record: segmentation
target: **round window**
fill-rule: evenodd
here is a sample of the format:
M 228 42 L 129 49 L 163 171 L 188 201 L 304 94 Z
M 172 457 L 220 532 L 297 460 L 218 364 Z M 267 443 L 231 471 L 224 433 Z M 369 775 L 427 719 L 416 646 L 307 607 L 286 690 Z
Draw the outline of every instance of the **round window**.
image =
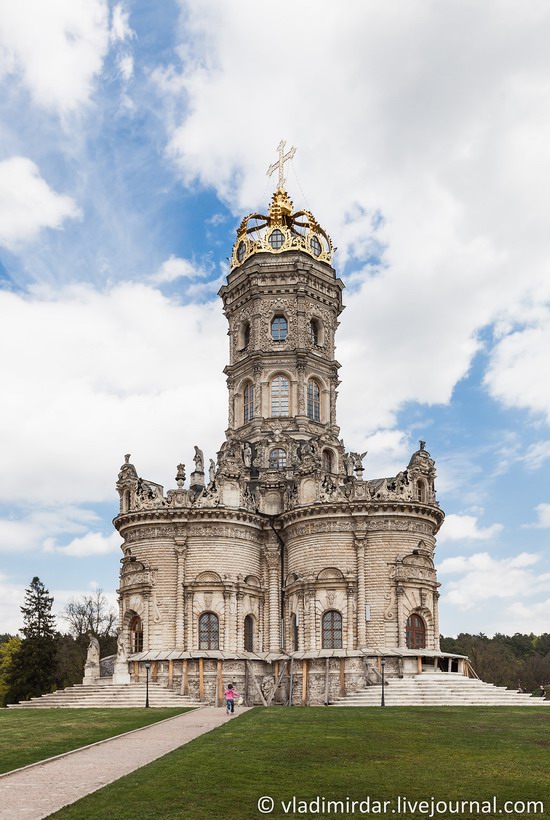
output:
M 273 249 L 277 250 L 281 248 L 284 242 L 284 235 L 279 229 L 275 229 L 270 235 L 268 240 L 270 245 Z
M 311 248 L 315 256 L 318 257 L 321 253 L 322 249 L 321 244 L 317 236 L 313 236 L 310 241 Z

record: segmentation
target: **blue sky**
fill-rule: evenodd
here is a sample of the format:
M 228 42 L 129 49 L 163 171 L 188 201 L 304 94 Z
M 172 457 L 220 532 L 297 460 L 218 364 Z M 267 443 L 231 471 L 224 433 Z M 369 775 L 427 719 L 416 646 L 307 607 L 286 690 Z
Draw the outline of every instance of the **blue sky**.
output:
M 117 511 L 116 475 L 127 452 L 141 475 L 171 488 L 178 462 L 191 463 L 195 443 L 213 458 L 226 428 L 226 326 L 216 293 L 224 279 L 236 227 L 245 213 L 267 207 L 272 187 L 265 173 L 281 137 L 299 148 L 286 177 L 295 206 L 311 208 L 338 248 L 334 263 L 346 286 L 336 354 L 342 365 L 338 417 L 348 449 L 367 452 L 367 477 L 393 475 L 404 466 L 422 438 L 438 465 L 438 498 L 447 515 L 437 549 L 442 633 L 549 631 L 550 433 L 550 283 L 547 202 L 550 185 L 550 10 L 543 0 L 528 3 L 418 0 L 278 3 L 212 0 L 145 2 L 3 0 L 0 20 L 0 440 L 0 632 L 18 629 L 23 590 L 37 573 L 54 594 L 58 611 L 70 599 L 100 585 L 115 601 L 120 542 L 110 523 Z

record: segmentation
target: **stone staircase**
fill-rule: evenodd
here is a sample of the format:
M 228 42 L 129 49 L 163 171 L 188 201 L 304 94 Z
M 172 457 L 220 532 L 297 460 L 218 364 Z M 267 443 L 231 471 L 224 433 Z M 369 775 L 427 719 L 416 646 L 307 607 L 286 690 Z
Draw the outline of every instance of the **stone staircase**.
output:
M 16 704 L 10 704 L 9 708 L 135 708 L 145 707 L 146 695 L 146 683 L 116 684 L 107 683 L 87 685 L 80 684 Z M 149 682 L 149 707 L 198 707 L 204 705 L 188 696 L 180 695 L 155 683 Z
M 388 678 L 385 688 L 385 706 L 531 706 L 550 705 L 550 701 L 493 685 L 480 680 L 453 673 L 424 673 L 404 678 Z M 333 706 L 380 706 L 382 690 L 380 685 L 374 685 L 334 701 Z

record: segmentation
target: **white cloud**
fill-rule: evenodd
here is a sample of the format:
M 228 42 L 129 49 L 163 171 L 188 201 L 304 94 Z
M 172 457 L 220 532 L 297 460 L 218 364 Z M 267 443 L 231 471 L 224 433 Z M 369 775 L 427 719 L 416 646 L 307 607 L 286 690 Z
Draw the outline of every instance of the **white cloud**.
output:
M 522 460 L 529 469 L 539 469 L 547 459 L 550 459 L 550 440 L 544 440 L 546 441 L 541 441 L 529 446 L 529 447 Z
M 489 540 L 500 533 L 503 529 L 503 525 L 499 523 L 495 523 L 487 527 L 479 527 L 477 516 L 465 514 L 449 514 L 446 517 L 438 536 L 439 543 L 456 540 Z
M 94 80 L 101 70 L 109 40 L 108 3 L 104 0 L 50 0 L 46 3 L 41 0 L 3 0 L 0 18 L 0 67 L 0 80 L 20 78 L 38 106 L 66 113 L 87 102 L 92 92 Z
M 537 522 L 533 524 L 523 525 L 527 528 L 550 528 L 550 503 L 539 503 L 535 508 L 538 518 Z
M 17 634 L 23 623 L 20 607 L 23 603 L 24 595 L 24 588 L 20 585 L 14 584 L 8 576 L 0 573 L 0 633 Z
M 33 502 L 41 504 L 98 502 L 104 500 L 115 503 L 114 485 L 123 454 L 131 452 L 140 475 L 174 486 L 175 464 L 191 459 L 194 443 L 213 456 L 220 446 L 226 424 L 226 390 L 222 374 L 226 359 L 226 325 L 219 302 L 202 306 L 176 304 L 151 287 L 126 283 L 105 291 L 77 285 L 54 293 L 43 290 L 28 298 L 0 290 L 0 348 L 11 352 L 0 360 L 0 376 L 4 395 L 0 407 L 0 446 L 3 468 L 0 474 L 0 497 L 6 503 L 27 503 L 31 475 Z
M 514 599 L 531 598 L 537 592 L 550 590 L 550 573 L 537 574 L 532 568 L 539 562 L 539 555 L 525 553 L 509 558 L 497 559 L 486 553 L 478 553 L 469 557 L 461 556 L 446 559 L 438 566 L 438 575 L 444 582 L 443 606 L 455 605 L 459 610 L 468 610 L 492 599 Z M 444 576 L 461 576 L 455 580 Z
M 87 531 L 89 524 L 98 520 L 98 516 L 94 511 L 72 505 L 65 505 L 61 504 L 53 508 L 45 506 L 41 507 L 35 506 L 24 510 L 20 517 L 0 518 L 0 553 L 25 552 L 39 549 L 47 538 L 53 535 L 83 533 Z
M 59 546 L 54 538 L 48 538 L 44 544 L 44 552 L 54 552 L 69 556 L 78 557 L 84 557 L 95 556 L 119 552 L 121 543 L 121 538 L 117 531 L 107 536 L 99 532 L 88 532 L 84 536 L 75 538 L 65 545 Z
M 168 259 L 163 262 L 159 270 L 149 278 L 150 283 L 161 284 L 172 282 L 181 278 L 190 279 L 206 277 L 210 272 L 186 259 L 181 258 L 171 255 Z
M 110 36 L 112 41 L 117 42 L 123 42 L 136 36 L 135 33 L 132 29 L 129 23 L 129 13 L 124 7 L 123 3 L 117 3 L 114 7 L 112 13 L 112 18 Z
M 29 158 L 15 156 L 0 162 L 0 243 L 13 250 L 19 243 L 34 239 L 43 228 L 60 229 L 65 219 L 76 219 L 82 215 L 73 198 L 54 192 L 41 176 L 38 168 Z
M 517 331 L 500 340 L 493 351 L 485 382 L 491 394 L 507 406 L 525 408 L 544 415 L 550 423 L 550 379 L 544 376 L 548 373 L 548 352 L 550 348 L 550 309 L 547 309 L 536 324 Z M 540 451 L 535 452 L 535 463 L 549 456 L 547 441 Z

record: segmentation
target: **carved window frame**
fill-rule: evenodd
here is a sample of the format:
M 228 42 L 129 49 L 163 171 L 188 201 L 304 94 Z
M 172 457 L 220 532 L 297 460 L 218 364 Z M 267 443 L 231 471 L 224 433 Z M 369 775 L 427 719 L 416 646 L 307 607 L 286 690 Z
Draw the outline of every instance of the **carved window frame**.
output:
M 249 381 L 244 385 L 243 392 L 243 420 L 245 424 L 250 421 L 251 421 L 254 416 L 254 387 L 253 383 Z
M 141 617 L 138 615 L 134 615 L 131 619 L 129 624 L 130 644 L 132 654 L 138 653 L 143 651 L 144 642 L 143 627 L 143 623 Z
M 425 620 L 417 613 L 413 613 L 407 618 L 406 627 L 406 645 L 408 649 L 426 649 L 426 638 L 427 628 Z
M 321 422 L 321 388 L 316 379 L 309 379 L 307 385 L 307 415 L 310 420 L 317 422 Z
M 219 650 L 219 619 L 215 612 L 207 611 L 199 615 L 198 624 L 199 646 L 199 650 Z
M 343 649 L 343 620 L 342 613 L 337 610 L 332 609 L 324 612 L 322 618 L 322 649 Z

